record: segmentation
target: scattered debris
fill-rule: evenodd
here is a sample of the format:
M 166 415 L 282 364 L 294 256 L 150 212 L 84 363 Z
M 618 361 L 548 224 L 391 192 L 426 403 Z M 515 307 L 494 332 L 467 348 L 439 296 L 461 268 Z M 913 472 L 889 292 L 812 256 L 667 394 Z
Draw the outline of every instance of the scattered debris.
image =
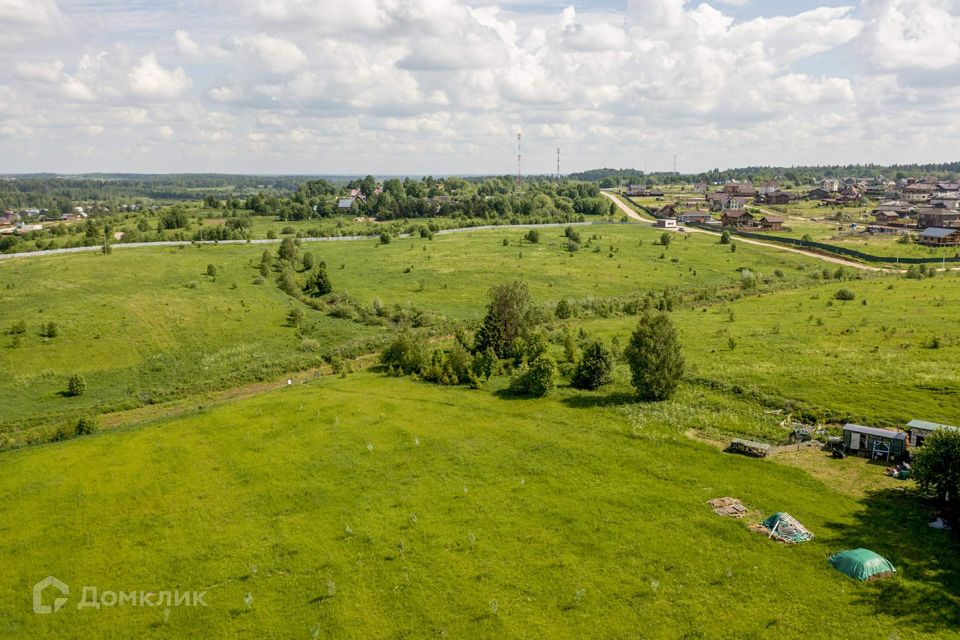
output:
M 942 518 L 938 517 L 938 518 L 928 524 L 931 528 L 943 530 L 948 531 L 952 529 L 950 525 Z
M 739 453 L 756 457 L 763 458 L 771 453 L 772 445 L 741 439 L 734 439 L 729 446 L 728 450 L 733 453 Z
M 784 512 L 777 512 L 759 524 L 752 525 L 750 529 L 787 544 L 806 542 L 813 538 L 814 534 L 808 530 L 798 521 L 789 514 Z
M 729 497 L 725 497 L 707 501 L 710 506 L 714 507 L 714 511 L 717 515 L 739 519 L 744 518 L 747 514 L 748 510 L 739 499 Z

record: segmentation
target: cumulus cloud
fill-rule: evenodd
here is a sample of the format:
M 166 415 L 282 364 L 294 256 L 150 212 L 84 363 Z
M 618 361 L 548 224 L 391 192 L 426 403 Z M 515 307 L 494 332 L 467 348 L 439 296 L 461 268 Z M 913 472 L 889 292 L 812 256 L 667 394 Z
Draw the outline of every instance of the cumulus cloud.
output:
M 202 4 L 202 20 L 181 14 L 181 5 L 158 4 L 149 14 L 157 24 L 139 25 L 143 14 L 121 9 L 100 14 L 86 36 L 0 49 L 0 82 L 19 100 L 0 99 L 0 118 L 15 155 L 27 139 L 53 149 L 57 136 L 94 137 L 98 127 L 111 132 L 87 150 L 177 148 L 176 154 L 143 154 L 137 157 L 182 158 L 186 148 L 200 161 L 242 162 L 238 149 L 255 150 L 251 162 L 269 163 L 270 170 L 343 170 L 348 157 L 353 170 L 376 170 L 365 162 L 393 164 L 394 171 L 435 160 L 449 170 L 489 171 L 511 156 L 511 131 L 527 131 L 530 163 L 536 162 L 538 141 L 547 149 L 562 143 L 583 165 L 636 162 L 638 148 L 697 158 L 712 165 L 784 160 L 770 149 L 787 147 L 800 155 L 790 161 L 828 161 L 833 158 L 802 156 L 824 152 L 816 137 L 832 135 L 839 153 L 855 148 L 862 159 L 884 138 L 868 132 L 894 117 L 922 128 L 927 119 L 943 121 L 960 103 L 960 90 L 951 88 L 960 77 L 960 0 L 850 0 L 850 4 L 802 11 L 745 0 L 629 0 L 621 10 L 557 7 L 553 2 L 478 0 L 359 0 L 322 4 L 313 0 L 224 0 Z M 56 33 L 90 23 L 66 14 L 53 0 L 0 0 L 0 27 Z M 256 166 L 225 166 L 219 170 L 258 170 Z
M 178 67 L 170 71 L 161 66 L 152 52 L 140 58 L 138 64 L 128 73 L 130 90 L 137 95 L 145 98 L 174 99 L 191 86 L 192 82 L 183 69 Z

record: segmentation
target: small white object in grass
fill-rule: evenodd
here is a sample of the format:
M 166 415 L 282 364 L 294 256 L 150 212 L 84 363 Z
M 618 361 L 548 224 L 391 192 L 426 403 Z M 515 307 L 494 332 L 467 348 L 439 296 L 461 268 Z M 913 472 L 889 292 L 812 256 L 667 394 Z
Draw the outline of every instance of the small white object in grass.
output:
M 351 536 L 353 535 L 353 531 L 351 527 L 348 524 L 345 528 L 345 531 L 346 535 Z
M 334 426 L 339 426 L 339 417 L 337 416 L 335 416 L 334 421 Z
M 319 638 L 320 634 L 320 628 L 319 626 L 315 626 L 311 629 L 310 634 L 311 640 L 316 640 Z
M 250 568 L 250 573 L 256 576 L 258 569 L 257 565 L 252 565 Z
M 489 604 L 489 607 L 492 614 L 496 614 L 498 609 L 498 605 L 496 600 L 491 600 Z
M 660 585 L 659 581 L 655 579 L 651 579 L 650 581 L 650 585 L 651 587 L 654 592 L 658 591 Z
M 163 624 L 167 624 L 169 620 L 170 615 L 171 611 L 170 608 L 165 608 L 163 614 Z
M 287 385 L 290 386 L 292 386 L 293 382 L 292 378 L 287 380 Z
M 254 601 L 252 594 L 248 592 L 244 597 L 244 602 L 248 607 L 252 607 L 252 605 Z
M 336 586 L 333 580 L 328 580 L 327 585 L 327 593 L 329 597 L 333 597 L 336 593 Z
M 470 544 L 471 545 L 475 545 L 477 541 L 477 539 L 474 533 L 469 531 L 468 536 L 468 540 Z
M 417 517 L 415 513 L 411 513 L 409 518 L 410 518 L 411 523 L 416 524 L 417 522 Z
M 374 448 L 374 446 L 372 443 L 367 445 L 367 449 L 369 452 L 373 452 Z
M 466 495 L 468 492 L 468 488 L 469 487 L 465 486 L 463 488 L 463 493 Z
M 575 603 L 580 604 L 585 594 L 585 589 L 581 588 L 578 588 L 575 594 Z
M 420 441 L 418 437 L 416 437 L 415 436 L 414 441 L 415 446 L 420 446 Z
M 520 486 L 521 488 L 525 486 L 525 479 L 522 478 L 520 481 Z

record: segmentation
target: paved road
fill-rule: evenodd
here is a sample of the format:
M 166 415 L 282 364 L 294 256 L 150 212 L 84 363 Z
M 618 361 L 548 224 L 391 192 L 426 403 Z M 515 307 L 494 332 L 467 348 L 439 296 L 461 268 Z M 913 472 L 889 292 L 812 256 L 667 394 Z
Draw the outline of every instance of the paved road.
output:
M 827 262 L 867 271 L 889 271 L 889 270 L 871 266 L 855 261 L 814 252 L 785 246 L 774 243 L 769 243 L 747 238 L 737 237 L 736 242 L 765 247 L 781 251 L 798 254 L 818 259 Z M 655 223 L 642 217 L 616 196 L 604 190 L 603 195 L 614 201 L 621 210 L 632 219 L 652 227 Z M 684 227 L 688 232 L 703 233 L 720 236 L 719 232 L 713 232 L 693 227 Z
M 279 244 L 283 238 L 276 239 L 227 240 L 215 241 L 166 241 L 111 244 L 112 249 L 194 245 L 269 244 Z M 482 230 L 515 229 L 543 228 L 577 226 L 585 226 L 615 223 L 596 221 L 590 222 L 532 224 L 508 225 L 489 225 L 448 229 L 437 231 L 434 235 L 444 235 Z M 102 249 L 101 245 L 92 245 L 39 251 L 7 254 L 0 254 L 0 261 L 9 259 L 34 257 L 85 252 L 98 252 Z M 316 242 L 378 240 L 380 235 L 316 237 L 301 238 L 301 242 Z M 411 234 L 399 234 L 399 238 L 409 238 Z

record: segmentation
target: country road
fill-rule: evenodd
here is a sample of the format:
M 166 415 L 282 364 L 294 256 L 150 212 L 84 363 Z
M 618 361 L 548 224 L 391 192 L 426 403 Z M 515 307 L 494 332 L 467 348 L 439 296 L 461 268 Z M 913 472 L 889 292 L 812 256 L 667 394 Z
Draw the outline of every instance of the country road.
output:
M 875 267 L 858 262 L 811 251 L 802 250 L 773 243 L 769 243 L 741 237 L 737 237 L 736 242 L 754 245 L 815 258 L 827 262 L 867 271 L 880 272 L 890 272 L 894 270 Z M 603 195 L 612 200 L 627 216 L 636 221 L 653 227 L 656 223 L 642 217 L 627 205 L 618 197 L 606 191 L 601 191 Z M 686 231 L 720 236 L 720 233 L 693 227 L 684 227 Z

